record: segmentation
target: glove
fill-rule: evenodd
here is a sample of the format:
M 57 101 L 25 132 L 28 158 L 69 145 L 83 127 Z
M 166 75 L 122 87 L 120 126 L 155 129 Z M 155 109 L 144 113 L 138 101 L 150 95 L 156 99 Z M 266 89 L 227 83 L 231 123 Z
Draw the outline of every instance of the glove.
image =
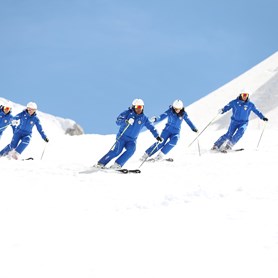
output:
M 20 120 L 12 120 L 11 123 L 11 125 L 16 127 L 20 124 Z
M 264 121 L 268 121 L 268 118 L 264 117 L 263 118 L 262 120 Z
M 165 140 L 161 137 L 159 136 L 155 138 L 157 139 L 156 140 L 161 143 Z
M 218 110 L 218 114 L 223 114 L 223 109 L 219 109 L 221 110 Z
M 127 120 L 126 119 L 126 123 L 130 125 L 133 125 L 134 121 L 134 120 L 135 119 L 131 118 Z
M 48 140 L 50 139 L 46 138 L 43 140 L 48 143 L 50 141 Z
M 157 119 L 156 116 L 154 116 L 150 118 L 150 122 L 152 123 L 156 122 Z
M 198 131 L 195 127 L 192 131 L 197 133 Z

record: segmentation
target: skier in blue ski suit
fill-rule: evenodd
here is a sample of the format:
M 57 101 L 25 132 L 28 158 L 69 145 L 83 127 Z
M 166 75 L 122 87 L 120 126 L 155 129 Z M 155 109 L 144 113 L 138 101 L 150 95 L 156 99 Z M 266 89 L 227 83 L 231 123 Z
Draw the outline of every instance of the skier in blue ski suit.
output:
M 0 138 L 1 138 L 3 133 L 9 125 L 12 125 L 12 123 L 13 119 L 12 110 L 10 106 L 6 105 L 1 105 L 0 108 Z M 12 126 L 12 127 L 14 131 L 14 127 Z
M 189 118 L 184 108 L 183 102 L 180 100 L 175 100 L 171 106 L 164 113 L 157 117 L 151 117 L 151 121 L 156 123 L 160 122 L 166 118 L 169 118 L 161 134 L 161 137 L 164 141 L 160 143 L 155 143 L 150 146 L 145 152 L 141 159 L 139 159 L 143 161 L 154 154 L 158 151 L 161 150 L 157 156 L 156 156 L 155 160 L 160 160 L 175 147 L 180 137 L 181 124 L 184 120 L 187 123 L 193 132 L 198 132 L 197 128 L 194 125 Z
M 49 143 L 49 141 L 43 130 L 42 126 L 38 117 L 36 113 L 37 107 L 36 103 L 32 102 L 27 103 L 27 108 L 13 118 L 18 121 L 18 125 L 15 129 L 11 143 L 6 146 L 5 148 L 0 151 L 0 156 L 8 155 L 9 158 L 18 159 L 20 154 L 22 153 L 29 144 L 32 136 L 32 130 L 35 125 L 43 140 Z
M 248 125 L 250 115 L 251 111 L 255 113 L 258 117 L 264 121 L 269 121 L 256 107 L 249 99 L 249 93 L 241 93 L 238 97 L 227 104 L 224 108 L 220 110 L 220 113 L 223 114 L 232 109 L 232 113 L 231 120 L 227 133 L 221 136 L 214 144 L 212 148 L 214 150 L 222 149 L 227 150 L 232 149 L 233 146 L 238 142 L 245 132 Z
M 139 99 L 135 99 L 132 103 L 132 107 L 125 111 L 120 114 L 117 118 L 116 123 L 120 128 L 116 137 L 116 142 L 109 151 L 109 152 L 100 159 L 95 167 L 102 168 L 110 162 L 114 158 L 121 154 L 114 163 L 110 168 L 116 169 L 120 169 L 130 158 L 134 153 L 136 149 L 136 141 L 138 136 L 140 132 L 144 126 L 149 130 L 158 141 L 162 141 L 162 140 L 157 131 L 146 115 L 143 113 L 144 105 L 143 100 Z M 124 148 L 126 149 L 123 153 L 122 152 Z

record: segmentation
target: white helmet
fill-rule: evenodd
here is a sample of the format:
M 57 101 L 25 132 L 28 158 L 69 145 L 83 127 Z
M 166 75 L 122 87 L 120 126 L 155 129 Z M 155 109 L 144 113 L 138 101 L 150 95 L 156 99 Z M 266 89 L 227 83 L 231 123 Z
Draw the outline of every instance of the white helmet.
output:
M 138 106 L 136 105 L 144 106 L 144 103 L 142 99 L 134 99 L 132 103 L 132 106 Z
M 4 107 L 12 108 L 12 105 L 10 101 L 8 100 L 7 100 L 3 102 L 2 105 Z
M 11 111 L 12 110 L 12 106 L 10 101 L 8 100 L 7 100 L 3 102 L 2 107 L 4 109 L 5 113 L 7 113 Z
M 27 108 L 29 108 L 37 110 L 37 104 L 34 102 L 30 102 L 27 104 Z
M 172 108 L 180 109 L 184 108 L 183 103 L 181 100 L 175 100 L 172 105 L 174 107 Z

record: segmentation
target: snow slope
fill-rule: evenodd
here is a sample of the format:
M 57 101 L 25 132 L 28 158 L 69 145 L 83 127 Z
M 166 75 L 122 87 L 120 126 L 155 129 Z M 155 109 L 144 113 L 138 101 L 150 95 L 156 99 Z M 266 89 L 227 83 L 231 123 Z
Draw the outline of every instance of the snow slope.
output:
M 211 153 L 209 149 L 213 143 L 227 128 L 225 116 L 219 118 L 199 137 L 200 154 L 197 142 L 188 147 L 196 135 L 184 124 L 180 142 L 169 155 L 175 159 L 174 163 L 144 164 L 141 169 L 143 173 L 125 175 L 113 173 L 80 174 L 79 172 L 90 167 L 113 145 L 115 136 L 91 134 L 76 136 L 65 136 L 62 131 L 54 134 L 50 125 L 45 128 L 50 135 L 49 145 L 36 136 L 22 157 L 34 156 L 35 161 L 11 161 L 4 158 L 0 159 L 1 176 L 0 191 L 0 277 L 10 278 L 27 277 L 75 278 L 86 277 L 102 278 L 119 277 L 123 278 L 186 277 L 195 278 L 212 277 L 216 278 L 253 277 L 277 278 L 278 274 L 277 262 L 278 252 L 278 190 L 276 177 L 278 141 L 277 116 L 277 53 L 268 59 L 236 79 L 187 108 L 190 117 L 200 130 L 212 119 L 220 108 L 237 95 L 244 85 L 250 86 L 251 98 L 269 119 L 257 151 L 257 145 L 265 124 L 254 117 L 238 146 L 244 147 L 246 151 L 227 154 Z M 126 166 L 134 169 L 140 165 L 138 159 L 147 147 L 155 141 L 147 130 L 139 136 L 137 150 Z M 160 123 L 157 128 L 162 129 L 165 123 Z

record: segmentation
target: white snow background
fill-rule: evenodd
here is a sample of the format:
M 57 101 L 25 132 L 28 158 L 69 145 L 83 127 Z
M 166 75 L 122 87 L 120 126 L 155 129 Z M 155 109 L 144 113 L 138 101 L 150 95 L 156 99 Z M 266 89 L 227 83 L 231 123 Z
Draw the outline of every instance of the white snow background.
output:
M 277 183 L 278 117 L 278 52 L 229 83 L 186 108 L 190 118 L 201 132 L 216 115 L 217 111 L 234 98 L 244 89 L 251 93 L 251 99 L 270 121 L 266 124 L 253 114 L 246 132 L 236 147 L 244 147 L 245 151 L 226 154 L 209 152 L 215 140 L 227 130 L 231 114 L 219 115 L 194 143 L 188 147 L 197 135 L 183 122 L 180 142 L 167 156 L 175 158 L 173 163 L 145 163 L 141 168 L 142 174 L 128 174 L 106 173 L 80 174 L 79 172 L 87 169 L 108 151 L 115 141 L 115 134 L 103 135 L 91 134 L 76 136 L 64 135 L 64 130 L 72 121 L 55 117 L 39 111 L 39 115 L 50 142 L 46 145 L 34 127 L 32 141 L 21 157 L 34 157 L 34 161 L 14 161 L 0 158 L 1 179 L 0 186 L 0 278 L 63 278 L 165 278 L 201 278 L 205 277 L 222 278 L 249 277 L 278 278 L 278 187 Z M 136 152 L 125 166 L 129 168 L 136 168 L 140 165 L 139 158 L 154 140 L 150 132 L 146 130 L 139 135 Z M 0 141 L 1 149 L 11 140 L 11 128 L 7 129 Z M 145 102 L 145 114 L 152 117 L 152 109 Z M 25 105 L 14 104 L 13 112 L 20 112 Z M 130 104 L 126 103 L 119 107 L 119 114 Z M 155 126 L 161 132 L 165 121 Z M 180 99 L 186 99 L 187 92 L 183 92 Z M 163 112 L 169 107 L 166 102 Z

